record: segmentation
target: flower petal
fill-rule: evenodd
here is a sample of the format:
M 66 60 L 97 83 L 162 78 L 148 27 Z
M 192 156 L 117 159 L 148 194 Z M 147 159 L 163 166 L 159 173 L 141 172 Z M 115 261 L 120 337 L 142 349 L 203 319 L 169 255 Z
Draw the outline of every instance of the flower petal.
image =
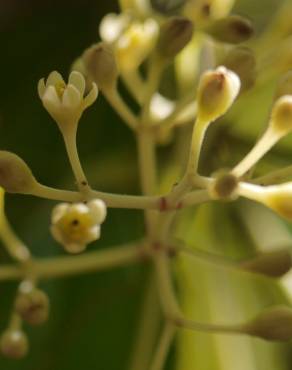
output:
M 94 103 L 98 96 L 98 89 L 96 84 L 94 83 L 92 83 L 92 88 L 85 98 L 83 100 L 83 110 L 84 110 Z
M 110 13 L 103 18 L 100 24 L 99 31 L 102 40 L 108 43 L 112 43 L 116 41 L 120 36 L 129 23 L 130 22 L 130 18 L 128 14 L 121 14 L 119 15 L 115 13 Z
M 52 224 L 53 224 L 57 223 L 60 219 L 60 218 L 64 216 L 70 206 L 68 203 L 61 203 L 54 207 L 54 208 L 52 212 L 51 219 Z
M 74 109 L 78 107 L 80 105 L 81 101 L 81 96 L 79 91 L 74 85 L 70 84 L 68 84 L 64 91 L 63 95 L 62 104 L 67 108 Z
M 85 87 L 86 85 L 85 80 L 83 76 L 80 72 L 76 71 L 72 71 L 69 77 L 69 84 L 71 84 L 75 87 L 77 88 L 77 89 L 80 93 L 81 97 L 83 97 L 85 91 Z
M 42 99 L 46 89 L 45 79 L 43 78 L 39 80 L 37 88 L 38 90 L 38 94 L 40 98 L 41 99 Z
M 95 200 L 91 200 L 88 204 L 88 207 L 90 211 L 90 214 L 93 218 L 95 223 L 100 224 L 105 220 L 107 212 L 105 203 L 102 200 L 98 199 L 93 199 Z
M 65 82 L 62 76 L 59 72 L 55 71 L 54 71 L 50 73 L 47 79 L 46 85 L 48 86 L 52 85 L 54 86 L 61 83 L 65 85 Z
M 43 104 L 49 113 L 55 112 L 61 109 L 61 102 L 57 94 L 55 87 L 51 86 L 50 86 L 48 87 L 47 87 L 42 98 L 42 100 Z

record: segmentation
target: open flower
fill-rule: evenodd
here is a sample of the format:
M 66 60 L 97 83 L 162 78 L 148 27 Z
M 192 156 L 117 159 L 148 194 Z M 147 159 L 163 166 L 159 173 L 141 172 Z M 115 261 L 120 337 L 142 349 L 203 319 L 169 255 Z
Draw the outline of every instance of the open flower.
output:
M 100 26 L 100 34 L 103 41 L 112 44 L 119 67 L 121 71 L 128 71 L 137 68 L 147 57 L 154 47 L 158 38 L 159 30 L 157 22 L 153 19 L 147 19 L 143 22 L 137 21 L 131 23 L 131 20 L 129 16 L 124 14 L 118 15 L 110 14 L 103 19 Z
M 38 84 L 38 90 L 39 96 L 42 101 L 44 106 L 48 112 L 57 123 L 61 129 L 72 125 L 77 124 L 84 110 L 94 103 L 98 94 L 98 90 L 96 84 L 92 82 L 92 87 L 88 94 L 84 97 L 85 89 L 85 80 L 81 73 L 74 71 L 70 74 L 68 83 L 66 84 L 63 78 L 57 71 L 53 71 L 48 77 L 45 83 L 45 79 L 41 79 Z
M 105 220 L 106 214 L 106 207 L 103 201 L 96 199 L 85 204 L 81 203 L 70 204 L 66 203 L 62 203 L 56 206 L 52 212 L 51 225 L 51 231 L 53 236 L 59 243 L 63 245 L 65 250 L 71 253 L 79 253 L 85 250 L 87 245 L 88 244 L 100 238 L 100 225 Z

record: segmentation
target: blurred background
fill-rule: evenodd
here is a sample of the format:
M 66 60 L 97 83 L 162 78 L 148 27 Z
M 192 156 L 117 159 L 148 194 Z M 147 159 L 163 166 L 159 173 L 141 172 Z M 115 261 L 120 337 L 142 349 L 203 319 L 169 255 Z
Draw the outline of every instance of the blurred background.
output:
M 63 188 L 74 189 L 74 183 L 62 140 L 56 125 L 44 110 L 38 97 L 36 87 L 39 79 L 46 76 L 53 70 L 57 70 L 66 76 L 72 63 L 89 45 L 98 41 L 98 25 L 104 14 L 118 10 L 117 1 L 85 0 L 58 1 L 46 0 L 0 0 L 0 148 L 14 152 L 20 156 L 28 163 L 36 177 L 44 184 Z M 139 309 L 145 284 L 146 267 L 139 266 L 107 272 L 91 274 L 41 283 L 51 298 L 51 313 L 49 321 L 42 327 L 26 328 L 31 342 L 30 354 L 26 359 L 16 362 L 0 358 L 0 370 L 78 370 L 82 369 L 121 370 L 126 368 L 134 339 L 136 323 L 139 317 Z M 80 155 L 91 184 L 99 190 L 124 193 L 139 193 L 136 165 L 135 142 L 132 135 L 100 95 L 96 104 L 85 113 L 79 126 L 78 143 Z M 42 257 L 63 254 L 62 250 L 53 240 L 49 232 L 50 212 L 55 202 L 36 199 L 28 196 L 7 195 L 7 213 L 16 231 L 27 244 L 35 256 Z M 143 234 L 143 220 L 140 212 L 111 210 L 102 230 L 102 239 L 89 248 L 94 249 L 103 248 L 137 239 Z M 257 33 L 264 28 L 279 2 L 275 0 L 256 1 L 252 0 L 240 0 L 237 5 L 238 12 L 255 20 Z M 0 283 L 0 330 L 4 329 L 8 321 L 17 283 Z M 10 262 L 4 250 L 0 248 L 0 263 Z

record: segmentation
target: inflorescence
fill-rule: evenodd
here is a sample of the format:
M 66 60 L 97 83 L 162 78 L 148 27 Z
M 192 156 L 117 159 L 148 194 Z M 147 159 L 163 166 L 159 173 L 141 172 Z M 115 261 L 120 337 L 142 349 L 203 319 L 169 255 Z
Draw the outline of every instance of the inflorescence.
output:
M 151 370 L 162 369 L 168 350 L 179 327 L 202 331 L 251 335 L 268 340 L 288 340 L 292 338 L 292 308 L 279 306 L 268 309 L 246 323 L 236 323 L 231 326 L 194 322 L 186 318 L 176 297 L 169 260 L 180 253 L 206 259 L 226 266 L 276 278 L 283 276 L 290 269 L 292 261 L 290 253 L 286 250 L 261 255 L 252 260 L 239 263 L 218 260 L 207 253 L 203 254 L 176 241 L 172 232 L 172 224 L 181 209 L 197 206 L 205 202 L 234 201 L 241 197 L 263 204 L 288 220 L 292 220 L 292 182 L 280 183 L 276 173 L 267 174 L 264 180 L 253 176 L 253 168 L 269 150 L 292 131 L 292 72 L 288 72 L 278 86 L 265 131 L 244 158 L 230 169 L 219 169 L 209 176 L 202 176 L 199 172 L 203 142 L 210 126 L 221 124 L 220 120 L 244 93 L 254 86 L 256 74 L 255 58 L 251 49 L 237 44 L 247 41 L 253 34 L 252 23 L 243 17 L 229 14 L 234 1 L 183 1 L 172 9 L 154 0 L 150 4 L 146 1 L 120 0 L 121 14 L 106 14 L 100 25 L 101 41 L 89 47 L 74 63 L 67 83 L 57 71 L 52 72 L 46 80 L 41 79 L 38 85 L 39 98 L 61 132 L 77 185 L 77 192 L 48 187 L 38 182 L 25 162 L 15 154 L 0 150 L 1 213 L 0 236 L 10 255 L 18 264 L 0 267 L 0 280 L 16 279 L 20 280 L 8 327 L 1 337 L 0 347 L 3 354 L 13 358 L 22 358 L 28 352 L 28 340 L 22 328 L 22 321 L 35 325 L 43 323 L 49 315 L 49 300 L 46 294 L 38 288 L 38 282 L 42 279 L 114 267 L 136 262 L 153 262 L 158 283 L 161 308 L 165 319 L 165 327 L 150 366 Z M 77 129 L 84 111 L 94 104 L 98 96 L 98 88 L 137 138 L 142 196 L 105 193 L 92 189 L 80 162 L 76 144 Z M 145 238 L 137 243 L 70 257 L 61 257 L 46 261 L 32 258 L 28 248 L 13 232 L 4 213 L 4 192 L 27 194 L 62 202 L 52 209 L 51 230 L 53 238 L 69 253 L 78 254 L 85 251 L 89 244 L 102 237 L 102 223 L 106 221 L 107 208 L 128 208 L 145 210 Z M 172 138 L 181 127 L 193 124 L 193 130 L 188 157 L 182 177 L 165 195 L 159 192 L 156 158 L 156 147 L 163 138 Z M 164 71 L 171 67 L 175 70 L 180 93 L 175 101 L 161 94 L 160 86 Z M 119 91 L 119 81 L 125 85 L 140 108 L 138 115 L 126 104 Z M 204 64 L 200 56 L 205 49 L 209 49 L 209 60 Z M 221 49 L 220 64 L 216 58 L 215 49 Z

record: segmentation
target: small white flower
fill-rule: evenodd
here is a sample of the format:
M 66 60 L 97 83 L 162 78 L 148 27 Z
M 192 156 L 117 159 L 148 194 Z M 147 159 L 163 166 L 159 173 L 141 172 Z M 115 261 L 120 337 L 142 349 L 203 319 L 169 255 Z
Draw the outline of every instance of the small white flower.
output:
M 87 245 L 88 244 L 100 238 L 100 225 L 105 220 L 106 214 L 106 208 L 105 204 L 102 200 L 96 199 L 85 204 L 81 203 L 70 204 L 66 203 L 62 203 L 56 206 L 53 210 L 51 220 L 51 231 L 54 238 L 61 244 L 62 244 L 65 250 L 71 253 L 79 253 L 85 250 Z
M 145 60 L 156 44 L 159 32 L 159 27 L 157 23 L 154 19 L 147 19 L 143 22 L 136 21 L 131 23 L 131 17 L 126 13 L 120 15 L 112 14 L 107 15 L 103 20 L 100 27 L 100 33 L 101 37 L 104 42 L 112 44 L 120 70 L 125 71 L 131 70 L 136 68 Z
M 85 80 L 81 73 L 74 71 L 70 73 L 68 84 L 65 83 L 61 75 L 54 70 L 48 77 L 47 81 L 45 83 L 45 79 L 41 79 L 38 84 L 38 90 L 39 96 L 42 101 L 44 106 L 48 112 L 57 123 L 61 129 L 69 125 L 77 124 L 84 110 L 94 103 L 98 95 L 98 90 L 96 84 L 92 82 L 92 87 L 89 93 L 84 98 L 85 88 Z

